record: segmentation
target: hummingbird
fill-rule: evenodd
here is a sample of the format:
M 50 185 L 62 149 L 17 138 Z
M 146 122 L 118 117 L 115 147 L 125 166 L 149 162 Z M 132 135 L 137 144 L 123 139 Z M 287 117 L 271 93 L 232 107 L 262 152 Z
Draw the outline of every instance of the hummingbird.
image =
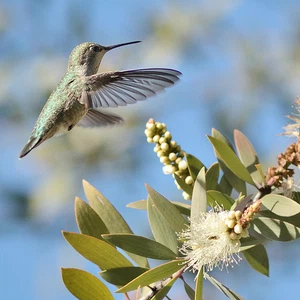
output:
M 60 135 L 69 131 L 75 126 L 90 127 L 97 127 L 122 123 L 124 121 L 122 117 L 110 113 L 104 112 L 103 108 L 123 106 L 135 103 L 140 100 L 143 100 L 172 85 L 178 80 L 181 72 L 172 69 L 162 68 L 154 68 L 136 69 L 98 73 L 98 69 L 104 54 L 113 49 L 123 46 L 141 42 L 139 41 L 130 42 L 108 46 L 102 46 L 96 43 L 88 42 L 83 43 L 75 47 L 70 54 L 67 71 L 45 104 L 36 122 L 30 137 L 27 143 L 21 152 L 19 158 L 26 156 L 32 150 L 45 141 L 56 135 Z

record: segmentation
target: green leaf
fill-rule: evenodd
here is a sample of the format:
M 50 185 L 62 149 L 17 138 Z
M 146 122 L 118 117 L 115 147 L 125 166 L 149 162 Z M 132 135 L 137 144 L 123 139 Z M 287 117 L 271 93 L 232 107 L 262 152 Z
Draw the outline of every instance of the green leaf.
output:
M 126 234 L 107 234 L 102 236 L 104 239 L 118 247 L 129 252 L 142 256 L 154 259 L 163 260 L 172 260 L 177 258 L 175 253 L 165 246 L 157 242 L 147 238 L 141 236 Z
M 184 287 L 187 294 L 190 299 L 190 300 L 194 300 L 195 296 L 195 292 L 184 280 Z
M 234 151 L 234 147 L 233 146 L 230 142 L 224 135 L 214 128 L 212 128 L 212 136 L 217 139 L 221 141 L 227 145 Z
M 234 174 L 244 181 L 245 181 L 250 184 L 255 186 L 255 184 L 248 171 L 245 166 L 244 166 L 231 148 L 225 143 L 213 137 L 209 136 L 208 137 L 208 138 L 214 147 L 215 151 L 217 152 L 218 156 Z
M 188 194 L 191 195 L 192 193 L 193 185 L 186 184 L 184 180 L 179 177 L 178 175 L 174 174 L 174 177 L 177 182 L 183 191 L 184 191 Z
M 232 191 L 232 189 L 233 189 L 231 185 L 224 174 L 221 178 L 219 185 L 219 187 L 220 191 L 224 194 L 231 195 Z M 242 189 L 245 189 L 246 188 L 244 182 L 242 182 L 243 186 Z
M 102 239 L 102 234 L 108 233 L 108 231 L 105 225 L 101 219 L 98 215 L 87 203 L 80 199 L 81 198 L 76 197 L 75 200 L 75 215 L 78 227 L 81 233 L 100 239 Z
M 267 252 L 265 248 L 262 244 L 259 244 L 254 247 L 247 250 L 243 251 L 243 254 L 245 258 L 251 267 L 255 270 L 261 273 L 266 276 L 269 276 L 269 262 Z
M 218 186 L 218 182 L 220 169 L 220 166 L 218 162 L 215 162 L 215 163 L 211 165 L 209 169 L 207 170 L 206 175 L 206 189 L 209 190 L 217 190 Z
M 189 204 L 173 201 L 170 202 L 178 209 L 178 210 L 181 214 L 185 215 L 190 216 L 190 211 L 191 207 Z M 147 210 L 147 200 L 138 200 L 140 201 L 133 202 L 126 205 L 126 207 L 138 209 L 143 210 Z
M 150 284 L 160 280 L 165 279 L 184 267 L 183 265 L 183 261 L 177 260 L 169 262 L 168 262 L 157 267 L 151 269 L 144 273 L 116 291 L 118 293 L 123 293 L 131 291 L 136 289 L 140 287 L 140 286 L 143 287 Z
M 169 225 L 156 206 L 152 200 L 149 195 L 147 203 L 148 203 L 148 213 L 149 223 L 155 240 L 164 245 L 170 249 L 175 253 L 179 252 L 178 251 L 177 246 L 177 236 L 174 230 Z
M 265 239 L 258 239 L 251 236 L 250 236 L 246 238 L 243 238 L 239 241 L 241 242 L 240 251 L 242 252 L 256 246 L 256 245 L 261 244 L 267 240 Z
M 165 297 L 168 293 L 177 279 L 179 278 L 177 277 L 172 278 L 167 284 L 163 283 L 165 284 L 163 288 L 159 290 L 160 291 L 156 293 L 155 296 L 152 297 L 151 300 L 161 300 L 165 299 Z
M 221 159 L 219 158 L 218 157 L 217 152 L 216 154 L 217 158 L 221 168 L 224 173 L 225 177 L 229 183 L 238 193 L 243 193 L 241 194 L 246 195 L 246 183 L 231 171 Z
M 77 299 L 84 300 L 91 300 L 100 299 L 113 300 L 114 298 L 107 287 L 96 277 L 89 273 L 85 271 L 77 269 L 71 268 L 62 268 L 61 270 L 62 274 L 62 278 L 64 283 L 67 288 Z
M 191 216 L 191 220 L 196 220 L 202 212 L 206 212 L 207 205 L 206 192 L 205 168 L 203 167 L 199 173 L 194 184 L 193 194 L 192 195 Z
M 170 227 L 176 232 L 179 232 L 186 228 L 185 223 L 186 225 L 186 222 L 184 218 L 175 206 L 168 200 L 148 185 L 146 183 L 146 188 L 148 192 L 149 196 L 153 202 L 154 205 Z
M 128 225 L 121 215 L 109 201 L 95 188 L 90 184 L 87 181 L 83 180 L 83 187 L 87 198 L 90 205 L 99 216 L 104 223 L 110 233 L 133 233 Z M 130 253 L 127 254 L 141 267 L 149 267 L 147 259 L 143 257 L 140 257 Z
M 235 202 L 236 201 L 229 196 L 220 192 L 216 191 L 207 191 L 207 201 L 210 207 L 214 207 L 218 205 L 222 207 L 224 207 L 225 210 L 230 210 L 231 207 Z
M 189 172 L 195 182 L 196 179 L 198 174 L 203 167 L 205 168 L 204 164 L 198 159 L 194 156 L 186 153 L 185 155 L 188 166 Z
M 190 216 L 191 206 L 191 205 L 184 203 L 173 201 L 170 202 L 178 209 L 178 211 L 182 214 L 188 216 Z
M 256 165 L 260 163 L 259 162 L 257 154 L 253 146 L 246 136 L 241 132 L 237 130 L 234 130 L 234 138 L 237 151 L 239 155 L 241 161 L 247 169 L 254 181 L 260 184 L 262 183 L 263 179 L 260 174 L 256 167 Z
M 122 267 L 120 268 L 115 268 L 103 271 L 99 273 L 102 278 L 108 282 L 115 285 L 119 287 L 125 285 L 137 277 L 149 270 L 148 268 L 134 267 Z
M 252 221 L 253 229 L 260 234 L 272 240 L 281 241 L 290 241 L 299 238 L 300 234 L 300 228 L 293 225 L 289 223 L 275 219 L 267 218 L 263 217 L 260 217 L 256 218 Z
M 203 267 L 202 267 L 197 276 L 196 281 L 195 294 L 195 298 L 193 299 L 198 300 L 202 300 L 203 298 Z
M 293 200 L 284 196 L 274 194 L 270 194 L 265 196 L 261 199 L 261 200 L 264 207 L 265 207 L 277 215 L 285 217 L 288 217 L 293 216 L 300 213 L 300 205 L 296 202 Z
M 298 203 L 300 204 L 300 192 L 294 191 L 292 193 L 292 199 Z
M 212 277 L 207 274 L 206 275 L 206 279 L 207 279 L 218 289 L 226 296 L 230 299 L 235 300 L 244 300 L 244 298 L 243 298 L 239 295 Z
M 246 185 L 244 181 L 242 180 L 231 171 L 222 160 L 220 156 L 218 154 L 216 150 L 214 150 L 216 156 L 220 165 L 220 166 L 224 173 L 224 175 L 221 179 L 220 186 L 222 192 L 228 195 L 230 195 L 232 191 L 232 187 L 233 188 L 240 193 L 241 193 L 246 196 Z M 234 151 L 234 149 L 232 145 L 225 136 L 223 136 L 220 132 L 213 128 L 212 131 L 212 136 L 217 139 L 223 142 Z
M 73 248 L 83 256 L 90 261 L 99 266 L 99 268 L 103 270 L 120 267 L 132 266 L 132 264 L 120 253 L 112 246 L 106 242 L 93 237 L 82 234 L 62 231 L 64 237 Z
M 132 208 L 140 210 L 147 210 L 147 200 L 137 200 L 139 201 L 132 202 L 126 205 L 126 207 L 131 208 Z
M 286 217 L 280 216 L 276 214 L 269 210 L 260 210 L 258 216 L 261 216 L 273 219 L 278 219 L 278 220 L 286 222 L 291 224 L 297 227 L 300 227 L 300 214 L 296 214 L 296 215 L 290 217 Z

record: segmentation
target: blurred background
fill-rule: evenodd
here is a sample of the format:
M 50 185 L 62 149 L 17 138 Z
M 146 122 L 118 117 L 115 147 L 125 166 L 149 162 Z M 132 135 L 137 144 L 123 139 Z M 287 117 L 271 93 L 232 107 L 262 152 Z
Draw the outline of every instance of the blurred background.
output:
M 149 118 L 166 123 L 174 138 L 184 150 L 198 157 L 208 166 L 215 161 L 212 149 L 205 135 L 211 133 L 211 127 L 216 128 L 232 140 L 232 133 L 235 128 L 246 134 L 255 147 L 265 169 L 276 162 L 276 156 L 294 140 L 279 135 L 288 121 L 284 115 L 291 113 L 293 100 L 300 92 L 300 4 L 294 0 L 278 1 L 267 0 L 247 1 L 230 0 L 216 1 L 138 1 L 106 1 L 52 0 L 48 1 L 20 0 L 1 0 L 0 5 L 0 122 L 1 129 L 0 188 L 0 299 L 61 300 L 74 299 L 61 282 L 60 267 L 73 267 L 85 269 L 96 275 L 99 270 L 74 251 L 61 236 L 60 230 L 77 231 L 74 215 L 74 197 L 78 196 L 85 199 L 82 188 L 82 179 L 86 179 L 104 194 L 123 215 L 136 234 L 151 236 L 145 212 L 126 208 L 127 203 L 146 198 L 145 181 L 170 200 L 182 201 L 181 192 L 176 189 L 171 176 L 164 175 L 160 163 L 144 135 L 144 126 Z M 88 129 L 74 128 L 70 133 L 47 141 L 21 160 L 17 158 L 26 142 L 43 105 L 65 72 L 70 52 L 77 44 L 88 41 L 108 45 L 142 39 L 142 43 L 114 50 L 104 57 L 99 71 L 151 67 L 165 67 L 179 69 L 183 74 L 181 80 L 173 87 L 153 98 L 135 105 L 113 110 L 127 120 L 124 126 L 100 129 Z M 299 281 L 300 275 L 299 240 L 292 243 L 274 243 L 266 245 L 270 261 L 270 279 L 255 272 L 243 261 L 230 272 L 213 272 L 216 278 L 247 299 L 296 299 L 300 292 Z M 221 299 L 226 298 L 205 281 L 205 299 Z M 186 299 L 180 282 L 170 294 L 172 299 Z M 116 299 L 124 299 L 120 294 Z

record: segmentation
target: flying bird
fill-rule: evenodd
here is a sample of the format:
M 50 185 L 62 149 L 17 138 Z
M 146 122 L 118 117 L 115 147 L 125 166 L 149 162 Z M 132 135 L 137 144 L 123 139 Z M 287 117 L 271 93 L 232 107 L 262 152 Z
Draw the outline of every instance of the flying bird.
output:
M 131 42 L 110 46 L 102 46 L 98 44 L 90 42 L 83 43 L 75 47 L 70 54 L 67 71 L 56 88 L 52 93 L 43 108 L 36 122 L 33 130 L 27 143 L 21 152 L 19 158 L 26 156 L 32 150 L 45 141 L 56 135 L 68 132 L 75 126 L 90 127 L 97 127 L 117 124 L 123 122 L 123 118 L 119 116 L 104 111 L 104 108 L 113 107 L 124 106 L 135 103 L 140 100 L 143 100 L 172 85 L 178 80 L 181 72 L 172 69 L 162 68 L 156 68 L 136 69 L 120 71 L 114 71 L 102 73 L 97 73 L 100 64 L 104 54 L 111 50 L 123 46 L 138 43 L 141 41 L 135 41 Z

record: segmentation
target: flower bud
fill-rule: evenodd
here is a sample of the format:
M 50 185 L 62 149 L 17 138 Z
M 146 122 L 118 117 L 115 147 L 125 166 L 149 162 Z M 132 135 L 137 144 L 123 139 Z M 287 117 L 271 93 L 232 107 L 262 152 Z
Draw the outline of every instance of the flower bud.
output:
M 147 142 L 149 143 L 153 143 L 153 139 L 151 137 L 147 137 Z
M 226 226 L 227 224 L 227 227 L 231 229 L 235 227 L 236 223 L 235 221 L 231 219 L 227 219 Z
M 234 240 L 238 239 L 238 235 L 236 233 L 232 232 L 229 234 L 230 239 Z
M 153 138 L 153 142 L 158 143 L 158 142 L 160 138 L 160 136 L 159 135 L 155 135 Z
M 228 214 L 228 218 L 231 219 L 235 219 L 235 211 L 230 211 Z
M 157 156 L 160 157 L 166 156 L 165 155 L 165 154 L 163 150 L 160 150 L 157 152 Z
M 155 154 L 156 153 L 161 150 L 161 147 L 158 145 L 156 145 L 153 150 L 154 150 Z
M 191 176 L 187 176 L 185 179 L 185 183 L 189 185 L 193 184 L 193 180 Z
M 240 211 L 235 211 L 235 217 L 238 221 L 241 217 L 242 215 L 242 212 Z
M 187 167 L 187 162 L 183 160 L 179 162 L 178 166 L 180 170 L 184 170 L 187 169 L 188 165 Z
M 171 139 L 172 137 L 171 133 L 168 131 L 166 131 L 164 135 L 166 139 Z
M 234 232 L 237 234 L 241 234 L 243 230 L 242 226 L 240 224 L 236 224 L 234 227 Z
M 167 143 L 163 143 L 162 145 L 161 143 L 161 149 L 165 151 L 167 151 L 169 149 L 169 145 Z
M 171 161 L 175 161 L 177 158 L 176 154 L 172 152 L 172 153 L 169 154 L 169 158 Z
M 175 162 L 177 164 L 181 163 L 179 162 L 182 161 L 182 158 L 180 157 L 178 157 Z
M 191 198 L 191 196 L 187 193 L 184 191 L 182 194 L 183 198 L 186 200 L 190 200 Z
M 169 164 L 170 162 L 170 161 L 167 156 L 164 156 L 160 157 L 160 162 L 164 164 Z
M 161 144 L 165 143 L 166 141 L 167 140 L 163 137 L 160 137 L 159 142 Z
M 163 167 L 163 172 L 166 174 L 171 174 L 175 172 L 173 171 L 175 171 L 173 166 L 171 165 L 167 165 Z

